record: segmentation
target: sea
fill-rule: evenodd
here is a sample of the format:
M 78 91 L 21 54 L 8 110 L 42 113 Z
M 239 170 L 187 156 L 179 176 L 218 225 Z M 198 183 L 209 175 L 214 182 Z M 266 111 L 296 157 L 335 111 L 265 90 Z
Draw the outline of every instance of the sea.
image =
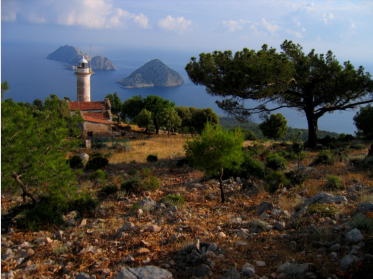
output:
M 174 102 L 178 106 L 194 106 L 198 108 L 211 108 L 220 116 L 227 116 L 225 112 L 216 105 L 215 101 L 220 99 L 206 93 L 205 87 L 196 85 L 191 82 L 185 70 L 186 65 L 192 56 L 198 57 L 198 53 L 191 51 L 168 50 L 149 48 L 138 48 L 112 47 L 108 46 L 92 52 L 92 56 L 101 55 L 108 57 L 116 67 L 117 71 L 96 71 L 91 77 L 91 101 L 102 101 L 106 95 L 117 92 L 122 101 L 139 94 L 144 97 L 148 95 L 156 95 Z M 7 81 L 10 89 L 2 99 L 12 98 L 15 102 L 27 102 L 31 103 L 36 99 L 43 100 L 51 94 L 56 94 L 59 98 L 68 97 L 72 100 L 76 100 L 76 77 L 73 71 L 64 68 L 65 62 L 46 59 L 47 55 L 55 51 L 61 45 L 12 42 L 1 42 L 1 82 Z M 175 87 L 160 87 L 129 89 L 124 89 L 117 81 L 128 76 L 134 71 L 152 59 L 159 59 L 169 67 L 181 74 L 185 84 Z M 352 120 L 357 111 L 343 111 L 325 115 L 319 119 L 319 130 L 325 130 L 339 133 L 354 134 L 356 128 Z M 290 127 L 307 129 L 307 123 L 306 118 L 303 114 L 291 109 L 282 109 L 273 113 L 281 112 L 286 118 Z M 253 101 L 246 101 L 244 106 L 253 107 L 258 103 Z M 264 121 L 258 116 L 253 116 L 252 121 L 258 123 Z M 77 48 L 89 54 L 89 45 L 87 49 Z M 372 64 L 370 71 L 372 74 L 373 70 Z M 365 67 L 369 72 L 369 67 Z

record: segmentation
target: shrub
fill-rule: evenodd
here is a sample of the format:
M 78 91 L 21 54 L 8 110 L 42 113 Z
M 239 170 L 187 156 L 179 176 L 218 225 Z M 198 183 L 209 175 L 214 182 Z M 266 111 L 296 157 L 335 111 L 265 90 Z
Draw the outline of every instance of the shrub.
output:
M 69 249 L 68 246 L 64 245 L 60 245 L 56 247 L 53 251 L 53 253 L 57 256 L 58 256 L 67 252 L 68 252 Z
M 86 193 L 83 193 L 82 195 L 68 202 L 68 207 L 69 211 L 76 211 L 78 214 L 78 216 L 82 216 L 87 215 L 92 216 L 98 205 L 98 201 L 91 196 Z
M 251 177 L 263 178 L 264 174 L 263 166 L 261 162 L 252 158 L 249 154 L 245 153 L 244 154 L 244 161 L 242 165 L 241 166 L 241 170 L 240 177 L 243 178 L 253 178 Z
M 356 228 L 360 230 L 368 232 L 373 231 L 373 220 L 372 218 L 368 218 L 365 216 L 355 216 L 355 217 L 350 219 L 350 222 L 349 222 L 352 228 Z
M 110 158 L 114 156 L 114 154 L 110 152 L 110 153 L 105 154 L 104 158 L 105 157 L 106 158 Z
M 83 168 L 83 160 L 79 157 L 81 156 L 75 155 L 70 159 L 66 161 L 69 163 L 70 167 L 71 168 L 75 169 L 79 169 Z
M 113 195 L 117 193 L 118 191 L 118 187 L 115 185 L 108 185 L 103 187 L 99 190 L 97 195 L 99 199 L 104 199 L 111 195 Z
M 185 201 L 181 196 L 177 195 L 169 194 L 171 195 L 165 196 L 167 197 L 162 197 L 158 202 L 158 203 L 162 203 L 167 205 L 171 205 L 172 204 L 176 206 L 182 206 L 185 202 Z
M 160 187 L 160 183 L 157 178 L 158 177 L 152 176 L 148 176 L 150 177 L 143 182 L 144 188 L 144 190 L 156 190 Z
M 332 205 L 328 204 L 324 204 L 314 203 L 316 204 L 311 204 L 307 209 L 306 213 L 309 215 L 317 214 L 319 216 L 328 217 L 332 217 L 336 214 L 337 210 Z
M 102 170 L 99 169 L 97 170 L 92 174 L 91 174 L 89 178 L 92 180 L 99 179 L 101 180 L 101 183 L 105 183 L 106 179 L 105 181 L 106 175 Z
M 138 203 L 135 203 L 131 206 L 130 211 L 131 212 L 136 212 L 139 208 L 140 210 L 140 207 Z
M 248 130 L 242 130 L 244 137 L 245 141 L 254 141 L 259 139 L 257 137 L 252 131 Z
M 269 148 L 265 149 L 258 155 L 262 158 L 265 158 L 271 153 Z
M 335 161 L 330 151 L 324 150 L 322 150 L 317 156 L 314 161 L 313 161 L 311 165 L 317 166 L 318 165 L 334 165 Z
M 141 170 L 141 176 L 145 178 L 145 177 L 149 177 L 151 174 L 151 170 L 148 168 L 144 168 L 142 169 Z
M 333 189 L 341 189 L 343 186 L 341 179 L 337 176 L 333 175 L 328 175 L 327 178 L 326 185 L 325 183 L 326 188 Z
M 289 186 L 290 182 L 286 177 L 284 173 L 277 171 L 273 171 L 273 172 L 265 176 L 264 178 L 267 183 L 266 182 L 265 189 L 266 191 L 272 193 L 279 189 L 280 188 Z
M 294 185 L 302 185 L 309 177 L 310 176 L 309 173 L 305 172 L 299 172 L 292 171 L 285 173 L 286 178 L 289 179 L 290 183 Z
M 336 141 L 336 139 L 335 138 L 330 136 L 331 135 L 326 135 L 325 137 L 317 140 L 318 142 L 324 146 L 329 146 L 335 143 Z
M 286 167 L 287 162 L 285 158 L 282 157 L 277 154 L 271 154 L 266 158 L 266 162 L 265 166 L 275 171 L 282 170 L 284 170 Z
M 101 154 L 100 153 L 96 153 L 100 155 L 97 155 L 89 158 L 89 159 L 86 165 L 86 170 L 92 170 L 94 171 L 100 169 L 104 167 L 108 164 L 108 160 L 107 158 L 103 158 Z
M 363 144 L 352 144 L 351 146 L 350 144 L 350 149 L 361 150 L 365 149 L 367 147 Z
M 132 176 L 137 174 L 137 169 L 135 168 L 130 168 L 127 172 L 128 174 Z
M 263 145 L 256 143 L 252 146 L 249 146 L 245 148 L 248 152 L 250 156 L 252 156 L 259 155 L 261 150 L 263 149 Z
M 123 183 L 121 185 L 121 190 L 126 192 L 126 194 L 132 193 L 137 194 L 142 193 L 140 192 L 144 191 L 144 187 L 142 182 L 140 178 L 137 176 L 133 176 L 128 179 Z
M 151 155 L 153 154 L 149 155 L 148 154 L 147 161 L 150 162 L 154 162 L 158 161 L 158 159 L 157 155 Z

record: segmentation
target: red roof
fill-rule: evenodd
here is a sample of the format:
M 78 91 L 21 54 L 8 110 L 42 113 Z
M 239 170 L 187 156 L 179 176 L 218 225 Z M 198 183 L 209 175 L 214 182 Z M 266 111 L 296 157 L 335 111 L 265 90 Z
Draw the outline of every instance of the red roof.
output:
M 76 109 L 85 111 L 86 110 L 101 110 L 104 105 L 104 102 L 102 101 L 95 101 L 91 102 L 69 102 L 70 106 L 70 110 L 76 110 Z
M 84 112 L 83 115 L 86 116 L 93 118 L 103 119 L 106 120 L 110 119 L 107 115 L 107 113 L 103 114 L 102 112 Z
M 98 123 L 109 124 L 111 125 L 112 123 L 108 121 L 96 118 L 91 117 L 84 115 L 83 116 L 84 120 L 87 121 Z

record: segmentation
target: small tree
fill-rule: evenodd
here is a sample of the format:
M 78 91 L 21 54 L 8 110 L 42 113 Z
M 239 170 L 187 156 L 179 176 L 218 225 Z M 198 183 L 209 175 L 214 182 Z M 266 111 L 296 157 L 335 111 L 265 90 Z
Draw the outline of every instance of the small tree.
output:
M 196 131 L 200 134 L 205 127 L 206 123 L 209 122 L 214 124 L 218 124 L 219 122 L 219 118 L 217 114 L 211 109 L 213 108 L 206 108 L 204 109 L 199 109 L 195 111 L 192 115 L 191 122 L 192 120 L 192 124 Z
M 175 109 L 172 107 L 168 107 L 170 108 L 164 108 L 163 111 L 158 114 L 156 118 L 158 123 L 158 125 L 166 126 L 168 130 L 168 136 L 170 136 L 170 130 L 175 128 L 181 125 L 182 121 Z
M 260 124 L 259 123 L 259 128 L 262 132 L 265 137 L 275 139 L 273 140 L 277 141 L 277 139 L 282 137 L 286 135 L 287 129 L 287 122 L 284 116 L 280 113 L 276 114 L 272 114 L 269 118 L 267 117 L 265 121 Z
M 152 117 L 151 112 L 146 110 L 147 109 L 144 109 L 135 117 L 134 122 L 140 127 L 144 127 L 146 128 L 146 132 L 147 134 L 149 130 L 149 126 L 152 122 Z
M 353 119 L 356 126 L 358 130 L 356 134 L 368 140 L 372 140 L 373 138 L 373 106 L 369 105 L 368 106 L 360 108 L 360 111 L 355 115 Z
M 118 92 L 114 92 L 114 94 L 109 94 L 104 98 L 108 98 L 110 102 L 111 106 L 111 112 L 115 115 L 117 116 L 118 125 L 120 122 L 120 115 L 122 108 L 122 102 L 117 93 Z
M 205 171 L 206 175 L 215 175 L 220 174 L 219 178 L 221 194 L 221 201 L 223 204 L 225 200 L 224 196 L 222 176 L 225 168 L 230 168 L 239 167 L 243 161 L 243 156 L 242 145 L 244 141 L 243 133 L 239 130 L 231 131 L 233 132 L 224 131 L 220 125 L 214 125 L 207 123 L 200 136 L 186 142 L 184 147 L 189 162 Z

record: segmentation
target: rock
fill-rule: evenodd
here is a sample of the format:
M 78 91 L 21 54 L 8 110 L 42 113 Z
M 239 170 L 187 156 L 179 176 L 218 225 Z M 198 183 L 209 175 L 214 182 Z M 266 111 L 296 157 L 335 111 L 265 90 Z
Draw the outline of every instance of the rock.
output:
M 134 256 L 131 254 L 129 255 L 128 255 L 122 259 L 122 262 L 129 263 L 134 262 L 135 260 Z
M 268 202 L 262 201 L 259 205 L 257 211 L 257 215 L 259 215 L 264 212 L 267 211 L 271 210 L 274 206 L 273 204 Z
M 295 241 L 291 241 L 290 244 L 290 249 L 293 251 L 295 251 L 297 246 L 297 243 Z
M 347 198 L 344 196 L 340 196 L 334 197 L 333 195 L 322 192 L 320 192 L 314 196 L 310 198 L 306 201 L 306 204 L 313 204 L 317 203 L 321 204 L 342 203 L 347 203 Z
M 119 232 L 126 231 L 134 230 L 136 227 L 132 222 L 128 222 L 126 223 L 118 230 Z
M 243 228 L 240 229 L 235 231 L 235 232 L 237 235 L 238 236 L 242 238 L 246 238 L 245 239 L 249 237 L 250 233 L 249 229 L 241 229 Z
M 81 250 L 80 253 L 84 254 L 85 253 L 91 253 L 95 255 L 96 254 L 102 254 L 102 250 L 100 248 L 92 247 L 94 246 L 91 246 L 87 247 Z
M 59 240 L 62 240 L 62 237 L 64 232 L 61 230 L 59 230 L 55 232 L 55 238 Z
M 223 276 L 227 279 L 240 279 L 241 277 L 236 268 L 234 267 L 226 271 L 225 275 Z
M 152 87 L 156 86 L 169 87 L 178 86 L 184 83 L 184 81 L 180 74 L 166 66 L 163 62 L 158 59 L 154 59 L 144 65 L 132 73 L 126 78 L 121 79 L 117 82 L 124 85 L 123 88 L 129 89 L 145 87 Z
M 146 248 L 139 248 L 136 253 L 138 255 L 146 255 L 150 253 L 150 250 Z
M 15 255 L 12 250 L 13 249 L 7 249 L 5 253 L 0 256 L 2 256 L 2 260 L 6 261 L 7 260 L 11 259 L 15 257 Z
M 357 257 L 353 255 L 347 255 L 341 260 L 340 264 L 340 268 L 342 271 L 346 271 L 347 270 L 352 266 L 356 264 L 356 263 L 360 261 L 361 260 Z
M 364 256 L 364 260 L 367 261 L 371 262 L 372 264 L 373 262 L 373 255 L 369 254 L 365 254 Z
M 244 241 L 236 241 L 235 244 L 237 247 L 244 247 L 248 245 L 248 242 Z
M 331 252 L 332 251 L 335 252 L 340 250 L 341 249 L 341 245 L 340 244 L 336 244 L 330 247 Z
M 87 219 L 83 219 L 80 224 L 79 227 L 81 228 L 87 225 Z
M 169 211 L 174 213 L 177 212 L 178 212 L 178 208 L 174 205 L 170 205 L 169 207 Z
M 194 276 L 199 277 L 212 276 L 213 272 L 211 270 L 208 265 L 204 264 L 201 264 L 195 268 L 191 271 L 191 275 Z
M 242 219 L 238 217 L 239 218 L 234 218 L 230 220 L 227 224 L 227 226 L 238 227 L 242 225 Z
M 256 265 L 260 267 L 265 267 L 266 265 L 267 264 L 263 261 L 256 261 Z
M 149 197 L 145 197 L 144 199 L 138 202 L 139 207 L 140 207 L 146 210 L 151 210 L 155 208 L 156 204 L 156 202 L 150 198 Z
M 217 235 L 218 238 L 226 238 L 226 236 L 223 232 L 219 232 Z
M 353 186 L 356 191 L 360 191 L 362 189 L 362 185 L 359 183 L 357 183 Z
M 329 259 L 332 261 L 336 261 L 338 259 L 338 255 L 337 252 L 331 252 L 329 255 Z
M 285 224 L 286 226 L 285 222 L 279 222 L 279 221 L 275 223 L 273 227 L 275 230 L 279 230 L 280 231 L 285 229 Z
M 255 274 L 255 266 L 249 263 L 245 263 L 242 268 L 242 273 L 244 276 L 253 277 Z
M 162 228 L 156 225 L 150 225 L 148 228 L 149 231 L 154 232 L 159 232 L 161 229 Z
M 285 272 L 285 273 L 289 270 L 291 270 L 293 274 L 297 274 L 298 276 L 304 274 L 309 268 L 311 264 L 310 263 L 300 264 L 294 264 L 286 262 L 277 268 L 277 273 L 281 273 Z
M 361 233 L 360 230 L 359 230 L 355 228 L 356 229 L 354 229 L 349 232 L 345 234 L 345 236 L 347 240 L 348 241 L 354 243 L 356 243 L 364 239 L 364 237 Z
M 89 159 L 89 155 L 85 153 L 81 153 L 80 156 L 81 159 L 87 161 L 87 163 Z
M 218 248 L 217 244 L 213 243 L 212 243 L 208 246 L 207 251 L 207 252 L 210 251 L 215 253 L 218 249 Z
M 82 272 L 81 272 L 74 278 L 77 279 L 90 279 L 90 275 L 86 273 Z
M 116 277 L 116 279 L 172 279 L 172 273 L 164 269 L 159 268 L 154 266 L 145 266 L 143 267 L 132 268 L 128 267 L 123 267 L 121 268 L 119 273 Z
M 137 217 L 138 216 L 141 216 L 143 214 L 143 210 L 142 209 L 138 209 L 136 212 Z
M 367 202 L 365 203 L 359 204 L 357 208 L 358 211 L 364 214 L 368 213 L 369 212 L 373 212 L 373 203 L 371 202 Z

